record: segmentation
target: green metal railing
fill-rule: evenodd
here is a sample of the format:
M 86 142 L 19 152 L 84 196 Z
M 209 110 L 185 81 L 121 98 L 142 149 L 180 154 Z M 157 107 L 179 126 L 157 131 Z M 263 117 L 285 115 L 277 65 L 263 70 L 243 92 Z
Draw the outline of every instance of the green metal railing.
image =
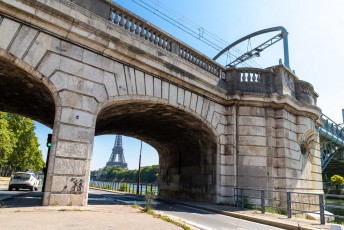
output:
M 234 199 L 236 205 L 242 209 L 257 209 L 264 213 L 268 210 L 280 214 L 285 215 L 289 218 L 292 218 L 292 213 L 293 215 L 309 213 L 307 214 L 315 214 L 319 215 L 319 219 L 321 224 L 325 224 L 326 217 L 338 218 L 340 220 L 344 220 L 344 216 L 340 215 L 331 214 L 326 214 L 325 209 L 328 208 L 333 208 L 340 209 L 344 210 L 343 206 L 325 204 L 325 198 L 336 199 L 344 199 L 344 195 L 335 195 L 316 193 L 311 193 L 295 192 L 279 190 L 263 190 L 257 189 L 235 188 L 235 192 Z
M 90 185 L 89 183 L 90 188 L 97 188 L 110 190 L 115 191 L 119 191 L 127 193 L 137 194 L 137 183 L 119 182 L 115 182 L 95 181 L 90 181 Z M 142 195 L 148 194 L 157 195 L 158 193 L 158 188 L 157 184 L 149 183 L 141 183 L 139 186 L 139 194 Z

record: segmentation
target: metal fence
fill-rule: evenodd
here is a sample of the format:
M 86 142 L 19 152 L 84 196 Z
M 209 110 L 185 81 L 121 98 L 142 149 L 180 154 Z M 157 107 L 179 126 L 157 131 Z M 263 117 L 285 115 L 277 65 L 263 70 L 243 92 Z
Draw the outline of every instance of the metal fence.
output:
M 116 191 L 120 191 L 130 193 L 136 194 L 137 192 L 137 183 L 117 182 L 115 182 L 93 181 L 91 179 L 89 186 L 91 187 L 105 189 Z M 150 183 L 141 183 L 139 186 L 139 194 L 142 195 L 149 194 L 153 195 L 157 195 L 158 193 L 158 187 L 156 184 Z
M 241 207 L 241 209 L 259 209 L 261 213 L 265 213 L 265 211 L 274 212 L 279 214 L 286 215 L 289 219 L 293 215 L 302 214 L 309 213 L 307 214 L 313 213 L 319 215 L 320 223 L 325 224 L 326 216 L 330 217 L 330 216 L 344 220 L 344 216 L 340 215 L 330 215 L 325 213 L 325 208 L 333 208 L 342 210 L 344 214 L 344 206 L 333 205 L 329 205 L 325 204 L 325 197 L 336 199 L 340 199 L 344 200 L 344 195 L 336 195 L 313 193 L 305 193 L 295 192 L 276 190 L 261 190 L 257 189 L 235 188 L 235 193 L 234 197 L 236 206 Z

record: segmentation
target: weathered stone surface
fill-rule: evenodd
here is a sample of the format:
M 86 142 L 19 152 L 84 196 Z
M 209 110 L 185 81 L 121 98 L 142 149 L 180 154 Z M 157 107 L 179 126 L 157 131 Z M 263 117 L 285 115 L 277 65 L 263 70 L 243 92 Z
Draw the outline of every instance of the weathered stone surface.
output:
M 195 111 L 196 110 L 197 102 L 197 94 L 193 93 L 191 95 L 190 109 Z
M 65 91 L 61 91 L 59 94 L 59 96 L 61 100 L 61 104 L 62 104 L 67 107 L 70 107 L 87 111 L 92 112 L 92 113 L 97 111 L 98 106 L 98 102 L 96 101 L 94 97 L 87 96 L 79 94 L 74 93 L 76 92 Z
M 169 103 L 172 105 L 177 105 L 177 96 L 178 98 L 177 91 L 177 87 L 174 85 L 170 84 L 169 93 Z
M 88 159 L 88 145 L 84 143 L 70 142 L 62 141 L 58 141 L 57 144 L 56 156 L 67 157 L 71 158 L 75 158 Z
M 178 99 L 177 103 L 181 105 L 185 104 L 184 103 L 184 89 L 183 89 L 179 87 L 178 86 L 177 92 L 178 90 Z
M 60 130 L 58 134 L 58 138 L 63 140 L 76 141 L 83 142 L 92 143 L 93 139 L 94 131 L 94 129 L 87 128 L 81 127 L 76 127 L 71 125 L 61 124 L 60 126 Z
M 26 62 L 30 65 L 34 67 L 36 67 L 39 62 L 42 58 L 45 53 L 50 49 L 52 42 L 52 36 L 46 34 L 41 32 L 38 36 L 28 52 L 25 57 L 24 60 Z
M 113 97 L 118 95 L 118 92 L 116 83 L 114 74 L 106 72 L 104 72 L 104 76 L 103 83 L 106 88 L 107 93 L 109 97 Z
M 145 84 L 144 73 L 140 71 L 135 71 L 136 76 L 136 80 L 137 94 L 141 95 L 145 95 Z
M 94 115 L 83 111 L 77 110 L 70 108 L 62 108 L 61 118 L 61 122 L 72 124 L 76 125 L 90 128 L 94 126 Z
M 154 96 L 154 92 L 153 77 L 150 75 L 146 74 L 145 77 L 145 81 L 146 95 L 150 96 Z
M 154 80 L 154 96 L 160 98 L 162 97 L 162 85 L 161 80 L 155 77 Z
M 76 160 L 72 158 L 68 159 L 64 158 L 55 158 L 54 170 L 53 173 L 58 174 L 71 175 L 80 176 L 85 175 L 86 170 L 85 165 L 85 161 L 83 160 Z
M 281 66 L 266 70 L 233 68 L 224 69 L 209 60 L 211 67 L 197 66 L 191 57 L 186 61 L 182 54 L 178 56 L 149 40 L 144 40 L 130 31 L 111 24 L 81 8 L 68 7 L 65 1 L 41 1 L 51 10 L 47 11 L 39 4 L 20 3 L 24 8 L 15 12 L 20 15 L 20 24 L 8 18 L 16 17 L 12 11 L 7 11 L 8 17 L 1 20 L 0 31 L 0 109 L 18 111 L 27 116 L 46 121 L 54 130 L 54 142 L 48 169 L 47 192 L 44 196 L 44 205 L 56 203 L 62 204 L 83 205 L 87 203 L 87 181 L 81 194 L 71 194 L 71 179 L 88 179 L 94 134 L 121 133 L 139 138 L 151 144 L 158 150 L 160 159 L 160 195 L 202 200 L 212 202 L 227 200 L 234 195 L 234 186 L 295 190 L 322 189 L 319 144 L 312 146 L 312 161 L 300 156 L 298 140 L 303 133 L 311 129 L 316 131 L 316 119 L 320 112 L 314 105 L 316 97 L 314 90 L 308 85 L 309 97 L 299 96 L 300 86 L 308 84 L 300 81 L 288 70 Z M 43 110 L 42 115 L 38 117 L 35 106 L 25 105 L 32 102 L 41 103 L 51 97 L 51 102 Z M 208 71 L 213 68 L 226 72 L 226 83 Z M 15 8 L 19 6 L 15 1 L 5 1 L 0 7 Z M 175 43 L 173 50 L 179 52 Z M 15 85 L 21 86 L 13 91 Z
M 56 70 L 58 70 L 60 66 L 61 58 L 60 56 L 54 53 L 48 52 L 47 55 L 45 55 L 42 61 L 37 68 L 40 73 L 47 77 L 50 77 L 52 73 Z
M 5 18 L 5 19 L 2 20 L 0 27 L 0 34 L 2 35 L 0 41 L 0 48 L 6 50 L 10 44 L 10 43 L 12 40 L 20 25 L 19 23 L 12 21 L 14 20 L 9 20 Z
M 135 74 L 134 69 L 130 67 L 126 66 L 125 67 L 125 74 L 127 86 L 128 94 L 136 94 L 136 89 Z

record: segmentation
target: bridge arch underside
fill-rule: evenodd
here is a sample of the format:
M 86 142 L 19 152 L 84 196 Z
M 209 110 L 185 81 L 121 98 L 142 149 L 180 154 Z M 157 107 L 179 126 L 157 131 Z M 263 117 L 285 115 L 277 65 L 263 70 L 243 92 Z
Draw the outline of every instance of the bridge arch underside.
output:
M 215 136 L 209 127 L 201 120 L 197 118 L 190 113 L 172 106 L 165 104 L 148 101 L 134 101 L 129 101 L 117 102 L 105 107 L 98 115 L 96 127 L 96 135 L 103 134 L 121 134 L 134 137 L 142 140 L 154 147 L 157 151 L 159 155 L 159 195 L 165 197 L 170 197 L 214 202 L 216 191 L 216 162 L 217 142 Z
M 0 58 L 0 111 L 18 114 L 30 118 L 48 126 L 48 127 L 52 128 L 54 123 L 55 109 L 55 105 L 54 100 L 50 91 L 42 81 L 38 80 L 30 74 L 19 67 L 15 64 L 5 59 Z

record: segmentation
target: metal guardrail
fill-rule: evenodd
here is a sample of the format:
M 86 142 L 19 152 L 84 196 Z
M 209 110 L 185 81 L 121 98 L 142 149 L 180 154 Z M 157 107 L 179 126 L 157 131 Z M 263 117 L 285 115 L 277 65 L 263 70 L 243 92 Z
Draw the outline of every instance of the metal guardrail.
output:
M 336 195 L 313 193 L 306 193 L 294 192 L 279 190 L 261 190 L 257 189 L 235 188 L 235 193 L 234 197 L 236 206 L 241 207 L 241 209 L 250 208 L 256 208 L 260 209 L 261 213 L 265 213 L 268 207 L 280 214 L 287 215 L 288 218 L 292 218 L 292 214 L 299 214 L 310 213 L 319 214 L 320 218 L 320 223 L 325 224 L 325 216 L 331 216 L 339 218 L 344 219 L 344 216 L 338 215 L 329 215 L 325 213 L 326 207 L 330 208 L 343 209 L 344 211 L 344 206 L 328 205 L 325 204 L 325 197 L 340 199 L 344 199 L 344 195 Z M 308 210 L 306 210 L 301 207 L 308 207 Z
M 137 183 L 117 182 L 94 181 L 91 180 L 89 184 L 90 187 L 105 189 L 116 191 L 120 191 L 130 193 L 136 194 L 137 190 Z M 150 183 L 141 183 L 139 186 L 139 194 L 142 195 L 149 194 L 153 195 L 157 195 L 158 193 L 158 187 L 156 184 Z

